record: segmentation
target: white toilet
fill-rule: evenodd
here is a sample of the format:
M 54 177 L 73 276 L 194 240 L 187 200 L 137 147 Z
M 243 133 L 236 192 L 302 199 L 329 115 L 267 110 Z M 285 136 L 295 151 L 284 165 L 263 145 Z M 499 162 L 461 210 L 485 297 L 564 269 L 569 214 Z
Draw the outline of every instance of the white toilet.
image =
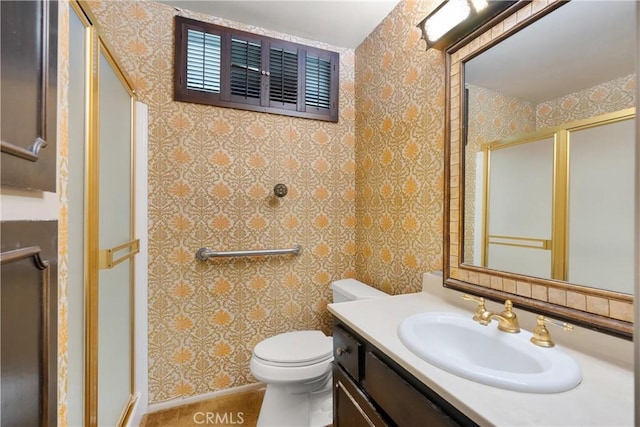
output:
M 287 426 L 304 427 L 326 426 L 332 424 L 332 371 L 333 351 L 332 338 L 319 331 L 296 331 L 281 334 L 264 340 L 255 346 L 250 363 L 250 369 L 254 377 L 267 385 L 257 425 L 259 427 L 283 427 Z M 389 295 L 353 279 L 345 279 L 332 282 L 333 303 L 388 296 Z

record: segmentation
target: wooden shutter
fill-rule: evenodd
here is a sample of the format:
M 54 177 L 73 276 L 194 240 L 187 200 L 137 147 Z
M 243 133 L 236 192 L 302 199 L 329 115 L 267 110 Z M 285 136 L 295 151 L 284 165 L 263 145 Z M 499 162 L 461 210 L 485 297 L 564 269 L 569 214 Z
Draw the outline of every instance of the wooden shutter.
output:
M 298 101 L 298 53 L 296 48 L 292 49 L 276 47 L 271 46 L 269 56 L 269 96 L 270 106 L 277 106 L 281 108 L 288 108 L 295 109 Z
M 233 37 L 231 39 L 231 59 L 230 82 L 230 91 L 232 98 L 237 96 L 247 100 L 252 99 L 260 103 L 262 80 L 262 51 L 260 43 Z
M 314 107 L 318 109 L 331 109 L 331 60 L 308 54 L 307 53 L 306 59 L 305 86 L 305 105 L 309 107 Z
M 191 29 L 187 29 L 186 79 L 187 89 L 216 93 L 220 93 L 221 83 L 221 36 Z
M 203 22 L 183 17 L 175 16 L 174 100 L 209 105 L 337 122 L 338 116 L 339 57 L 338 53 Z

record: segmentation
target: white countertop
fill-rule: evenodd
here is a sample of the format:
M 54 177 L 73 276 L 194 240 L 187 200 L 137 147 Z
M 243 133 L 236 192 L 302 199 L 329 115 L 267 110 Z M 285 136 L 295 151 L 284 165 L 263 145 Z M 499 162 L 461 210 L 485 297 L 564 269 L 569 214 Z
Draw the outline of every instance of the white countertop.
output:
M 424 292 L 334 304 L 328 306 L 331 313 L 362 336 L 478 424 L 482 426 L 570 426 L 574 427 L 595 426 L 632 426 L 634 422 L 634 378 L 633 367 L 609 362 L 569 348 L 558 345 L 576 360 L 582 369 L 583 379 L 582 383 L 570 391 L 552 394 L 523 393 L 496 388 L 473 382 L 442 370 L 420 359 L 405 347 L 399 339 L 397 333 L 398 324 L 409 315 L 430 311 L 453 311 L 473 315 L 474 305 L 466 311 L 452 304 L 439 296 Z

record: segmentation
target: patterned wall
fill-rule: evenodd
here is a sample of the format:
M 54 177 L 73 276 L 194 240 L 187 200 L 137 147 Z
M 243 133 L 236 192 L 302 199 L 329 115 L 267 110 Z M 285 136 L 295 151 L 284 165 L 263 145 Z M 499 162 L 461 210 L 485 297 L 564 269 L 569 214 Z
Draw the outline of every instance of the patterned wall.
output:
M 162 4 L 145 0 L 90 3 L 108 45 L 134 83 L 139 100 L 149 105 L 149 399 L 151 403 L 255 382 L 248 368 L 253 346 L 262 339 L 289 330 L 322 328 L 329 333 L 330 318 L 325 306 L 331 299 L 329 284 L 336 279 L 355 276 L 355 163 L 354 50 L 337 48 L 173 8 Z M 173 102 L 173 16 L 177 14 L 340 52 L 340 111 L 339 124 L 177 102 Z M 302 256 L 258 259 L 230 259 L 198 263 L 193 255 L 202 245 L 217 250 L 288 247 L 296 243 L 303 245 Z M 277 202 L 270 195 L 275 184 L 281 182 L 289 186 L 289 195 Z
M 444 161 L 443 151 L 444 111 L 444 53 L 434 50 L 425 51 L 425 42 L 420 39 L 420 31 L 416 26 L 440 1 L 405 0 L 401 2 L 356 50 L 356 210 L 358 219 L 356 229 L 356 270 L 358 278 L 393 294 L 420 291 L 423 272 L 442 269 L 442 233 Z
M 537 129 L 541 129 L 596 116 L 621 110 L 635 106 L 636 76 L 632 74 L 607 82 L 598 85 L 588 89 L 552 100 L 541 103 L 536 106 L 536 123 Z
M 58 191 L 60 206 L 58 225 L 58 347 L 57 351 L 58 387 L 58 409 L 57 424 L 62 427 L 67 426 L 68 352 L 68 271 L 68 148 L 69 143 L 68 120 L 69 111 L 68 96 L 69 68 L 69 5 L 67 1 L 60 1 L 58 5 L 58 112 L 57 120 L 58 164 Z

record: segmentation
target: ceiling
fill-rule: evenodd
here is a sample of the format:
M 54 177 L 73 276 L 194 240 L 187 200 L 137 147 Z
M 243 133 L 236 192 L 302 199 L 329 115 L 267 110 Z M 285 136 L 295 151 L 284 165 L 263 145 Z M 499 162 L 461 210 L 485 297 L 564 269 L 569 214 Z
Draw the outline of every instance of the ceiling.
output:
M 631 0 L 601 1 L 575 0 L 568 3 L 474 58 L 465 64 L 465 82 L 496 91 L 513 97 L 538 103 L 553 99 L 635 73 L 637 51 L 635 43 L 636 15 L 636 2 Z
M 160 2 L 180 8 L 263 28 L 274 31 L 327 43 L 338 47 L 355 48 L 365 39 L 399 2 L 399 0 L 296 0 L 285 1 L 265 0 L 249 1 L 237 0 L 160 0 Z

